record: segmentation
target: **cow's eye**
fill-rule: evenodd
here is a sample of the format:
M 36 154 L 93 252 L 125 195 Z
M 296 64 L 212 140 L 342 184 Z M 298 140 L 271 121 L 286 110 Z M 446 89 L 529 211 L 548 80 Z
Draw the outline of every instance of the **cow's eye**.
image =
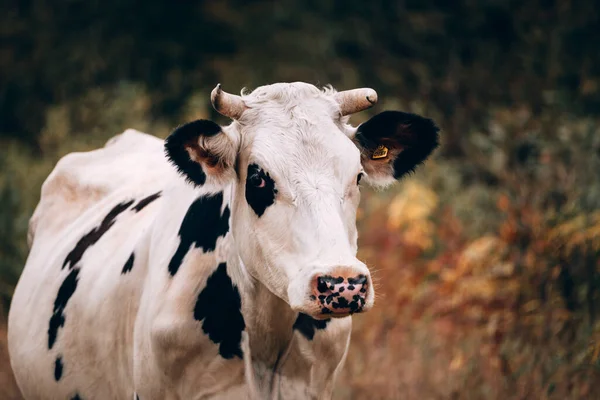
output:
M 267 185 L 264 179 L 260 174 L 256 173 L 255 173 L 248 178 L 249 183 L 253 186 L 259 188 L 263 188 Z
M 362 178 L 364 174 L 362 172 L 358 174 L 357 177 L 357 185 L 359 185 Z
M 245 191 L 246 199 L 248 203 L 255 212 L 258 217 L 261 217 L 267 208 L 274 203 L 277 192 L 274 180 L 256 164 L 250 164 L 248 168 Z

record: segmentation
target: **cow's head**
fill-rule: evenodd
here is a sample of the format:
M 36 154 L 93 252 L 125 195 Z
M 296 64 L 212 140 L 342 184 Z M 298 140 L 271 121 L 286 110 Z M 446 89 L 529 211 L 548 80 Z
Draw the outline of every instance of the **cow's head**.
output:
M 239 96 L 229 94 L 216 87 L 211 96 L 212 104 L 217 111 L 233 120 L 229 126 L 220 126 L 211 121 L 199 120 L 179 127 L 166 141 L 167 155 L 194 185 L 233 185 L 232 216 L 232 230 L 239 255 L 248 272 L 297 311 L 319 318 L 342 316 L 368 309 L 373 306 L 374 292 L 369 271 L 365 264 L 356 258 L 357 247 L 356 213 L 360 197 L 359 187 L 364 182 L 380 187 L 386 186 L 405 175 L 425 160 L 438 144 L 438 129 L 432 121 L 417 115 L 395 111 L 384 111 L 356 128 L 348 124 L 348 115 L 371 107 L 378 99 L 373 89 L 360 89 L 338 92 L 331 89 L 320 90 L 312 85 L 300 82 L 275 84 L 258 88 L 251 93 Z

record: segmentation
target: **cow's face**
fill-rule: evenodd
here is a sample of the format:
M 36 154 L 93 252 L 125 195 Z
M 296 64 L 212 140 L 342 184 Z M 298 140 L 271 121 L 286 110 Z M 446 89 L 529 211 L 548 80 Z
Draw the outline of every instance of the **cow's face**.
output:
M 348 124 L 346 115 L 371 106 L 376 100 L 376 93 L 369 89 L 337 93 L 332 90 L 322 91 L 311 85 L 303 83 L 266 85 L 243 97 L 229 95 L 216 88 L 212 95 L 213 104 L 218 111 L 234 119 L 231 125 L 222 128 L 210 121 L 196 121 L 178 128 L 166 142 L 169 157 L 195 185 L 234 185 L 232 204 L 232 229 L 238 253 L 247 271 L 295 310 L 319 318 L 342 316 L 369 309 L 373 304 L 374 292 L 370 274 L 365 264 L 356 258 L 357 246 L 356 213 L 359 202 L 361 180 L 379 186 L 384 186 L 394 181 L 423 161 L 437 145 L 437 129 L 432 121 L 415 115 L 397 112 L 383 112 L 355 129 Z

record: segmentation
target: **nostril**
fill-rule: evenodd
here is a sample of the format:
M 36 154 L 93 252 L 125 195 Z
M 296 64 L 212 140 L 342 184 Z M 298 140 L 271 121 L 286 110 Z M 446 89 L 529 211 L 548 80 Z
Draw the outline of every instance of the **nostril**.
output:
M 359 275 L 355 278 L 348 278 L 348 281 L 349 285 L 361 285 L 366 283 L 367 281 L 367 280 L 366 276 L 361 274 L 362 275 Z
M 327 291 L 328 289 L 326 279 L 323 277 L 318 277 L 317 280 L 317 290 L 321 293 L 323 293 Z
M 348 290 L 353 291 L 356 289 L 356 286 L 361 286 L 360 291 L 364 293 L 367 290 L 364 286 L 367 280 L 366 276 L 365 276 L 361 274 L 356 277 L 350 277 L 347 279 L 348 283 L 348 287 L 347 285 Z

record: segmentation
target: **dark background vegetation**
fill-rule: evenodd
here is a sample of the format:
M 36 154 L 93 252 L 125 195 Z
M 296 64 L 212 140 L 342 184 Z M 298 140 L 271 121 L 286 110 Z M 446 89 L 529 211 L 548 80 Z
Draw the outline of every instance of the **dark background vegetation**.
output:
M 374 311 L 356 318 L 351 352 L 337 389 L 338 399 L 600 399 L 600 263 L 600 50 L 600 7 L 596 1 L 419 0 L 193 1 L 3 0 L 0 9 L 0 321 L 6 317 L 11 295 L 27 255 L 26 233 L 28 220 L 39 198 L 39 187 L 57 160 L 68 152 L 88 150 L 103 145 L 108 138 L 130 127 L 165 137 L 174 126 L 197 117 L 222 119 L 209 108 L 209 91 L 220 81 L 229 92 L 279 81 L 302 81 L 344 89 L 373 86 L 379 93 L 380 105 L 353 118 L 356 123 L 384 109 L 401 109 L 433 117 L 442 128 L 442 147 L 423 170 L 385 193 L 365 192 L 359 218 L 361 257 L 370 263 L 379 282 L 379 301 Z M 0 337 L 0 398 L 20 398 L 13 383 L 3 333 Z

